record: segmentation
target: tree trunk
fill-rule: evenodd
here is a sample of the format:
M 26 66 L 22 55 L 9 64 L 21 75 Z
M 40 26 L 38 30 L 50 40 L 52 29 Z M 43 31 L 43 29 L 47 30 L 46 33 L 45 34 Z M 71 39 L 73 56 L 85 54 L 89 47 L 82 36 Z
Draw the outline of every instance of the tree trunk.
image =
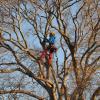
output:
M 78 88 L 77 90 L 77 87 L 71 95 L 71 100 L 84 100 L 83 97 L 83 90 L 82 90 Z
M 53 86 L 52 88 L 48 88 L 47 90 L 50 98 L 50 100 L 57 100 L 55 88 Z
M 78 93 L 77 94 L 77 89 L 75 89 L 71 95 L 71 100 L 76 100 L 76 97 Z
M 83 97 L 83 90 L 80 86 L 78 89 L 78 96 L 77 100 L 84 100 Z
M 57 100 L 57 98 L 55 94 L 56 93 L 52 93 L 50 96 L 50 100 Z
M 95 97 L 98 95 L 100 95 L 100 87 L 98 87 L 93 94 L 91 98 L 91 100 L 95 100 Z

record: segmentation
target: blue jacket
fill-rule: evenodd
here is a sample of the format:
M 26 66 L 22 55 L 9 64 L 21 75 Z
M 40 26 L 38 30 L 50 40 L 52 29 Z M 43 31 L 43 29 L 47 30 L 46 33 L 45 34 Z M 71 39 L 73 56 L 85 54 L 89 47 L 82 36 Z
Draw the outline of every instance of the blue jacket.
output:
M 50 44 L 54 44 L 55 42 L 55 36 L 50 36 L 48 40 L 48 41 Z

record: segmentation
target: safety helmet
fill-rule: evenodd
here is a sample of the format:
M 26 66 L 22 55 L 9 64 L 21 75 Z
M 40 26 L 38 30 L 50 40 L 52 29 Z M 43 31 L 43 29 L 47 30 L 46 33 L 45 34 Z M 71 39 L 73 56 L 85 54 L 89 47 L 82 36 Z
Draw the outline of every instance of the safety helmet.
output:
M 55 33 L 54 32 L 50 32 L 51 35 L 55 35 Z

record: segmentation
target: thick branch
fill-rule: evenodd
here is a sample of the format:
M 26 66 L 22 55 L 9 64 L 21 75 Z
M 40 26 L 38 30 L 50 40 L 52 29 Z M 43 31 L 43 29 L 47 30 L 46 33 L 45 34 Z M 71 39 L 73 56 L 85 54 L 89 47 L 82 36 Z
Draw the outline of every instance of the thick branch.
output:
M 1 68 L 0 73 L 10 73 L 21 70 L 18 68 L 15 69 L 2 69 Z
M 39 100 L 44 100 L 44 98 L 36 95 L 31 92 L 32 91 L 22 90 L 7 90 L 9 91 L 5 90 L 0 90 L 0 94 L 4 94 L 13 93 L 19 93 L 26 94 L 35 98 Z

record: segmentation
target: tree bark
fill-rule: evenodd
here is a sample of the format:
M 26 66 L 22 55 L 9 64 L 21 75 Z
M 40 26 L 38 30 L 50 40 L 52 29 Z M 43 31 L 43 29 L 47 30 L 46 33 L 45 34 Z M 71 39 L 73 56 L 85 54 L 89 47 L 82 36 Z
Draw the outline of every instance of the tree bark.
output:
M 93 94 L 91 98 L 91 100 L 95 100 L 95 97 L 98 95 L 100 95 L 100 87 L 98 87 Z
M 57 100 L 55 88 L 53 87 L 51 88 L 50 88 L 47 90 L 49 94 L 50 100 Z

